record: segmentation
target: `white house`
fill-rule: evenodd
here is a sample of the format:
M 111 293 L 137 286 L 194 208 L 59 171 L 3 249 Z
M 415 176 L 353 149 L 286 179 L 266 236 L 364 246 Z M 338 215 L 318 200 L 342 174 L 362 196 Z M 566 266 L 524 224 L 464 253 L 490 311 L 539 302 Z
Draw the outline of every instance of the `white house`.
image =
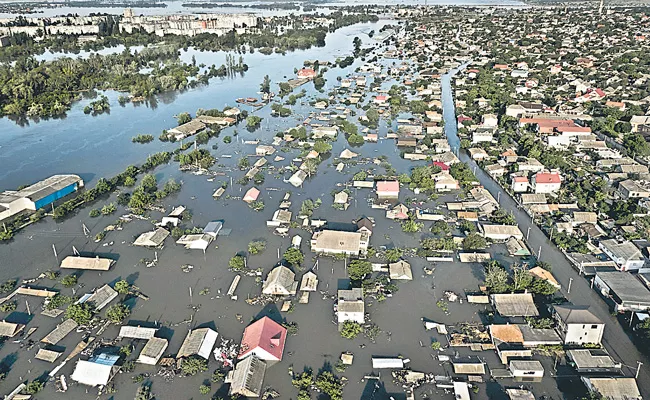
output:
M 605 323 L 588 310 L 588 307 L 571 305 L 555 305 L 553 308 L 553 315 L 558 324 L 557 330 L 565 344 L 581 345 L 588 344 L 600 344 L 602 339 Z
M 537 172 L 531 179 L 531 186 L 535 194 L 536 193 L 552 193 L 558 191 L 561 187 L 561 179 L 559 173 L 553 173 Z
M 621 241 L 614 239 L 607 239 L 599 242 L 599 248 L 617 264 L 618 268 L 622 271 L 634 271 L 644 267 L 645 259 L 640 250 L 631 242 L 627 240 Z
M 362 324 L 365 322 L 365 307 L 363 297 L 363 292 L 361 288 L 355 288 L 348 290 L 338 290 L 338 302 L 336 308 L 337 320 L 339 325 L 346 321 L 353 321 Z

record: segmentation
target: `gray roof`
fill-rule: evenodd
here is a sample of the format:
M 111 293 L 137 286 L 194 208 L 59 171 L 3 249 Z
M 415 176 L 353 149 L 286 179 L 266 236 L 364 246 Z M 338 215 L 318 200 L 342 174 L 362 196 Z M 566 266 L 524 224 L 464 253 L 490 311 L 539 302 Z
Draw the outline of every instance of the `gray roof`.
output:
M 640 250 L 631 242 L 626 240 L 627 241 L 620 242 L 615 239 L 608 239 L 606 240 L 602 240 L 599 244 L 613 254 L 616 258 L 622 258 L 626 260 L 643 260 L 643 256 Z
M 554 329 L 545 329 L 533 328 L 528 325 L 523 324 L 518 326 L 519 327 L 525 342 L 553 342 L 562 343 L 562 339 L 560 337 Z
M 262 291 L 264 294 L 279 295 L 284 295 L 295 294 L 297 288 L 298 282 L 294 280 L 296 275 L 288 268 L 284 266 L 279 266 L 275 268 L 268 274 L 267 279 L 264 283 Z
M 120 326 L 120 331 L 118 336 L 123 338 L 144 339 L 149 339 L 153 338 L 155 334 L 158 330 L 157 328 L 151 328 L 136 326 Z
M 541 371 L 545 371 L 542 365 L 539 361 L 535 360 L 514 360 L 510 362 L 510 369 L 513 370 Z
M 153 337 L 148 340 L 141 352 L 138 361 L 142 362 L 140 358 L 142 357 L 146 357 L 158 360 L 166 349 L 168 345 L 168 341 L 166 339 Z
M 597 392 L 605 398 L 612 400 L 624 400 L 641 399 L 642 397 L 639 391 L 635 378 L 587 378 L 583 377 L 582 379 Z
M 147 232 L 142 234 L 135 240 L 134 245 L 139 246 L 152 247 L 156 247 L 161 245 L 164 241 L 170 234 L 168 230 L 161 228 L 159 228 L 153 231 Z
M 71 332 L 76 329 L 78 325 L 73 319 L 68 319 L 59 325 L 45 337 L 41 341 L 41 342 L 50 344 L 55 345 Z
M 613 359 L 607 354 L 607 352 L 601 349 L 575 349 L 567 351 L 568 356 L 573 360 L 577 368 L 613 368 L 620 367 L 620 364 L 615 363 Z
M 75 183 L 83 181 L 78 175 L 73 175 L 55 175 L 45 179 L 21 190 L 16 193 L 16 196 L 28 198 L 33 201 L 39 200 Z
M 98 311 L 105 307 L 109 303 L 118 296 L 117 292 L 107 284 L 95 291 L 92 295 L 88 297 L 87 302 L 92 302 L 95 307 Z
M 39 349 L 39 350 L 36 355 L 35 358 L 40 360 L 49 362 L 52 363 L 63 353 L 45 349 Z
M 555 311 L 565 324 L 604 324 L 601 320 L 588 310 L 589 306 L 565 305 L 553 305 Z
M 259 397 L 261 393 L 266 369 L 266 363 L 255 355 L 251 355 L 243 360 L 239 361 L 235 367 L 230 389 L 230 394 L 240 394 L 247 397 Z
M 24 326 L 19 324 L 11 323 L 4 321 L 0 321 L 0 337 L 12 337 L 16 335 Z
M 623 302 L 638 303 L 650 303 L 650 292 L 646 286 L 634 276 L 627 272 L 615 271 L 610 272 L 597 272 L 596 276 L 606 284 Z
M 523 293 L 519 294 L 497 294 L 491 295 L 491 299 L 497 311 L 500 315 L 509 317 L 520 316 L 535 316 L 539 315 L 537 308 L 534 303 L 532 294 L 528 293 Z

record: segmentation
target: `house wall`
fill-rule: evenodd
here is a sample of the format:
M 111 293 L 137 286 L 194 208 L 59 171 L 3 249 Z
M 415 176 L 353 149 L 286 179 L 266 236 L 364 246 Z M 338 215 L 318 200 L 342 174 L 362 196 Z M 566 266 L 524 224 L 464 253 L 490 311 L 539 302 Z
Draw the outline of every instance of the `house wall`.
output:
M 604 324 L 567 324 L 560 333 L 563 339 L 565 344 L 600 344 L 605 326 Z
M 338 323 L 340 324 L 346 321 L 353 321 L 362 324 L 365 322 L 364 315 L 364 313 L 356 312 L 337 312 Z

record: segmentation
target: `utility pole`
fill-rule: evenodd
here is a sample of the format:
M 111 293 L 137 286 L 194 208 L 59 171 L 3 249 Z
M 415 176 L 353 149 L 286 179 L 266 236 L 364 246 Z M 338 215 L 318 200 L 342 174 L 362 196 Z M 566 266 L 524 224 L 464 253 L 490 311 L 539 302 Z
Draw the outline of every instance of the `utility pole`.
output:
M 567 294 L 570 294 L 572 282 L 573 280 L 573 278 L 570 278 L 569 281 L 568 289 L 567 290 Z
M 531 226 L 529 226 L 527 230 L 526 239 L 527 242 L 529 239 L 529 235 L 531 230 Z
M 541 260 L 541 256 L 542 246 L 540 245 L 538 253 L 538 257 L 537 258 L 539 262 Z
M 639 376 L 640 369 L 643 364 L 642 362 L 638 361 L 637 360 L 637 364 L 638 364 L 635 376 L 635 379 L 638 379 L 638 374 Z

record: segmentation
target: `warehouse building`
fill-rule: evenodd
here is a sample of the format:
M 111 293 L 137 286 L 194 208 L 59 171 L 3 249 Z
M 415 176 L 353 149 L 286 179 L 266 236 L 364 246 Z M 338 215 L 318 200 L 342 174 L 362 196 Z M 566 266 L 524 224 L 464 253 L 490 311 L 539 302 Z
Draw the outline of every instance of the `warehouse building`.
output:
M 76 175 L 54 175 L 44 180 L 17 191 L 6 191 L 0 194 L 0 222 L 17 216 L 26 212 L 35 211 L 50 205 L 56 201 L 76 191 L 84 185 L 82 179 Z

